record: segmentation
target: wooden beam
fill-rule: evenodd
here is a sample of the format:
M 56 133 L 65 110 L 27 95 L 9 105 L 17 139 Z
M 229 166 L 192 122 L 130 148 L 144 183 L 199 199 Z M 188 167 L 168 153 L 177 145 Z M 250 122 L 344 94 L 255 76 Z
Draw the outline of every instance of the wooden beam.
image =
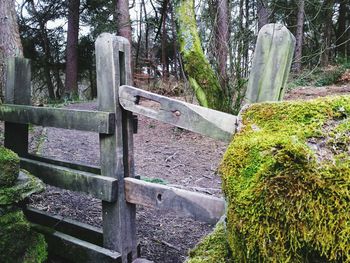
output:
M 48 213 L 44 211 L 39 210 L 32 207 L 27 207 L 24 212 L 28 220 L 33 223 L 47 227 L 51 228 L 56 231 L 62 232 L 63 233 L 83 240 L 96 245 L 101 246 L 103 245 L 103 233 L 101 228 L 94 227 L 86 224 L 57 215 L 53 215 Z
M 90 243 L 60 232 L 52 230 L 52 229 L 40 226 L 41 225 L 32 224 L 33 228 L 40 233 L 44 234 L 46 242 L 48 243 L 48 249 L 49 255 L 55 255 L 60 257 L 70 262 L 81 263 L 122 263 L 120 253 L 95 245 Z
M 5 98 L 4 102 L 10 104 L 31 105 L 31 71 L 30 60 L 18 57 L 8 58 L 7 65 L 7 78 L 5 90 Z M 4 142 L 4 146 L 14 151 L 20 156 L 26 156 L 28 151 L 28 125 L 24 124 L 16 123 L 5 121 Z
M 125 193 L 127 201 L 131 203 L 161 209 L 167 211 L 175 211 L 176 213 L 191 217 L 197 220 L 213 224 L 217 222 L 224 213 L 225 207 L 225 203 L 223 199 L 203 194 L 197 193 L 163 185 L 151 183 L 132 178 L 125 178 Z
M 83 110 L 51 108 L 47 107 L 39 107 L 19 105 L 2 104 L 0 107 L 0 119 L 6 121 L 14 123 L 27 124 L 31 123 L 31 124 L 50 127 L 88 131 L 106 134 L 110 134 L 114 133 L 115 124 L 114 123 L 115 119 L 113 113 L 107 112 Z
M 117 188 L 118 186 L 117 179 L 113 178 L 80 171 L 54 165 L 42 162 L 24 158 L 21 158 L 21 168 L 29 171 L 29 172 L 43 180 L 45 183 L 65 189 L 79 192 L 83 192 L 91 195 L 97 198 L 109 202 L 114 202 L 117 198 Z
M 81 171 L 95 174 L 100 175 L 101 171 L 99 166 L 87 165 L 60 160 L 49 158 L 34 154 L 27 154 L 29 155 L 25 158 L 29 159 L 42 162 L 49 164 L 60 166 L 72 169 Z
M 225 141 L 230 141 L 232 136 L 235 132 L 236 128 L 236 123 L 237 117 L 233 115 L 195 105 L 177 100 L 172 99 L 133 87 L 124 85 L 119 88 L 119 100 L 124 109 L 139 114 L 182 128 L 208 136 L 217 139 Z M 145 99 L 153 101 L 159 104 L 159 109 L 153 109 L 140 104 L 140 100 Z

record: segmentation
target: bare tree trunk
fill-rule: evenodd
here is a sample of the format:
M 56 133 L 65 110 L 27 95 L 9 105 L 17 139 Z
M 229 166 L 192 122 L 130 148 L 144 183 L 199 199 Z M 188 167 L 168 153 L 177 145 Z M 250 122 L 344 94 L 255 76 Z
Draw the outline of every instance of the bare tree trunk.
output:
M 296 38 L 295 57 L 294 65 L 293 66 L 293 70 L 297 73 L 299 73 L 301 69 L 302 48 L 303 42 L 303 37 L 304 15 L 304 11 L 305 1 L 303 0 L 299 0 L 298 3 L 297 25 Z
M 269 23 L 269 14 L 268 5 L 266 0 L 257 0 L 257 7 L 258 25 L 258 30 L 260 31 L 261 28 L 265 25 Z
M 162 15 L 162 34 L 161 38 L 162 50 L 162 68 L 163 80 L 167 80 L 168 76 L 168 69 L 167 56 L 167 52 L 166 47 L 167 49 L 166 42 L 167 36 L 166 27 L 166 23 L 168 4 L 168 0 L 163 0 Z
M 172 4 L 170 5 L 171 11 L 171 23 L 172 27 L 173 45 L 174 61 L 174 74 L 177 81 L 179 79 L 178 68 L 178 62 L 177 64 L 178 58 L 178 49 L 177 42 L 176 27 L 174 15 L 173 5 Z
M 127 38 L 129 41 L 131 45 L 132 43 L 132 35 L 130 18 L 129 11 L 129 1 L 127 0 L 116 0 L 116 9 L 117 27 L 117 31 L 118 35 Z
M 79 25 L 79 12 L 80 0 L 68 0 L 68 30 L 67 34 L 66 65 L 65 93 L 65 97 L 66 96 L 70 97 L 78 95 L 78 47 Z
M 337 39 L 336 43 L 337 47 L 337 53 L 340 57 L 345 58 L 346 54 L 346 50 L 347 42 L 346 44 L 347 38 L 347 30 L 346 21 L 347 9 L 346 2 L 349 0 L 340 0 L 339 11 L 338 22 L 337 35 Z
M 332 18 L 333 10 L 334 0 L 325 0 L 323 4 L 324 15 L 323 26 L 323 37 L 322 35 L 324 45 L 323 48 L 321 55 L 321 66 L 326 66 L 329 64 L 330 50 L 332 31 L 331 33 L 332 27 Z
M 2 101 L 5 94 L 3 94 L 5 86 L 6 80 L 6 64 L 9 57 L 15 56 L 22 57 L 23 53 L 22 46 L 20 38 L 19 33 L 15 8 L 15 1 L 11 0 L 1 0 L 0 3 L 0 96 Z
M 229 35 L 228 4 L 228 0 L 216 0 L 217 18 L 215 32 L 215 55 L 218 61 L 219 78 L 221 86 L 224 90 L 227 96 L 228 91 L 226 90 L 228 80 L 227 69 L 228 49 Z

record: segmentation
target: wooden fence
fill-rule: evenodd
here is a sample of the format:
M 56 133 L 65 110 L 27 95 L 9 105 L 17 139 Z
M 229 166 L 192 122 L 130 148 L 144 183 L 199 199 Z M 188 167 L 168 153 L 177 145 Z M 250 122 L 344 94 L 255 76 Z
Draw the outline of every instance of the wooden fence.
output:
M 142 181 L 135 178 L 133 148 L 134 119 L 133 113 L 139 114 L 208 136 L 228 142 L 236 130 L 236 116 L 212 110 L 151 93 L 131 86 L 130 45 L 126 39 L 103 33 L 96 42 L 97 87 L 99 111 L 63 109 L 31 106 L 30 64 L 27 59 L 15 58 L 8 60 L 8 77 L 4 104 L 0 106 L 0 119 L 5 121 L 5 146 L 16 152 L 20 157 L 22 167 L 40 178 L 46 183 L 64 189 L 85 193 L 102 200 L 102 211 L 103 225 L 102 229 L 27 207 L 25 211 L 26 215 L 36 229 L 45 234 L 50 253 L 75 262 L 113 262 L 130 263 L 139 257 L 135 223 L 136 215 L 136 204 L 140 205 L 173 211 L 205 222 L 214 223 L 224 214 L 224 200 L 219 198 L 166 186 Z M 28 153 L 28 124 L 95 132 L 99 133 L 100 149 L 100 167 L 89 166 L 51 159 Z M 153 101 L 159 105 L 159 109 L 147 108 L 139 102 L 145 99 Z

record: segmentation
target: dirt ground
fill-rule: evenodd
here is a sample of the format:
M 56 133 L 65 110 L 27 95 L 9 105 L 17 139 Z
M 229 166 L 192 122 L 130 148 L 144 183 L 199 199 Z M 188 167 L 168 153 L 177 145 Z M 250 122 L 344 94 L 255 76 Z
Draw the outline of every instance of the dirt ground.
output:
M 134 137 L 136 174 L 145 177 L 163 180 L 166 184 L 221 197 L 220 179 L 216 172 L 219 163 L 227 146 L 227 144 L 190 132 L 178 129 L 171 126 L 139 115 L 138 133 Z M 137 231 L 138 239 L 141 245 L 141 256 L 159 263 L 173 263 L 184 262 L 189 249 L 193 248 L 198 241 L 212 230 L 213 226 L 178 216 L 173 213 L 164 213 L 160 211 L 141 207 L 137 207 Z M 40 128 L 36 127 L 32 130 L 31 143 L 31 151 L 46 156 L 86 164 L 99 165 L 99 154 L 98 135 L 94 133 L 75 131 L 70 131 L 53 128 Z M 101 228 L 101 206 L 100 201 L 88 196 L 58 189 L 49 186 L 45 192 L 32 198 L 32 205 L 40 209 L 96 226 Z M 301 88 L 290 92 L 286 95 L 286 99 L 305 99 L 334 94 L 350 93 L 350 85 L 317 88 Z M 68 108 L 95 109 L 97 105 L 93 102 L 69 105 Z

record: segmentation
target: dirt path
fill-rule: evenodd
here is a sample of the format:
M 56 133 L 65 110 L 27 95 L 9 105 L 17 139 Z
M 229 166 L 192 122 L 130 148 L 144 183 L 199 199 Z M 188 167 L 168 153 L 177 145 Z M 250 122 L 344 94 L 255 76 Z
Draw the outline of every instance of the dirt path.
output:
M 138 132 L 135 136 L 135 165 L 137 175 L 163 180 L 169 185 L 175 185 L 186 189 L 203 192 L 217 196 L 221 196 L 220 185 L 220 178 L 215 174 L 219 162 L 227 145 L 223 143 L 189 132 L 177 129 L 172 126 L 139 116 L 139 127 Z M 138 207 L 137 212 L 137 224 L 138 236 L 142 249 L 142 256 L 159 263 L 184 262 L 188 251 L 205 235 L 212 230 L 212 226 L 191 220 L 187 218 L 182 218 L 172 213 L 164 213 L 146 208 Z M 45 156 L 87 164 L 99 165 L 99 154 L 98 135 L 94 133 L 75 131 L 70 131 L 53 128 L 46 128 L 43 132 L 45 140 L 39 148 L 40 153 Z M 101 208 L 100 201 L 85 195 L 78 194 L 68 191 L 63 191 L 50 186 L 45 193 L 33 197 L 33 203 L 37 208 L 87 223 L 96 226 L 101 226 Z M 96 107 L 95 103 L 72 104 L 70 108 L 92 109 Z

